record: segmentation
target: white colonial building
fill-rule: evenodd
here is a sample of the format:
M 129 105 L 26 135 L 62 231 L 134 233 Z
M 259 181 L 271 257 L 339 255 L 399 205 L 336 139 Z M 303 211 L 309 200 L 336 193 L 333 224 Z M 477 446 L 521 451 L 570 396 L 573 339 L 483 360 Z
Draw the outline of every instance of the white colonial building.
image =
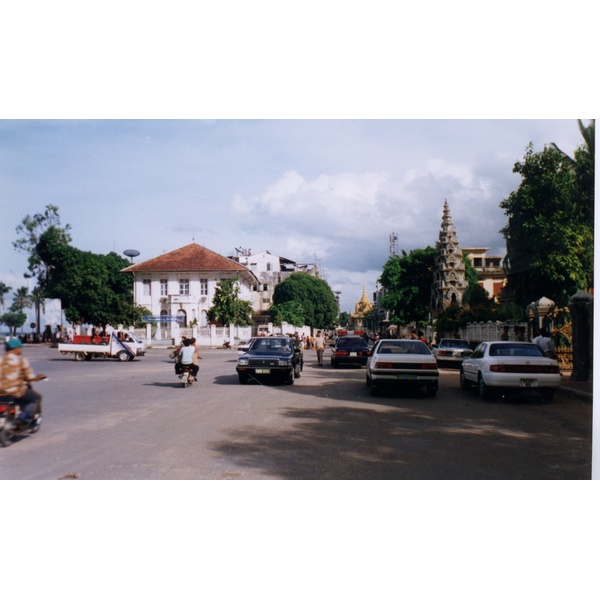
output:
M 252 284 L 252 294 L 251 299 L 255 315 L 264 314 L 271 307 L 275 287 L 287 277 L 295 272 L 303 272 L 318 277 L 318 269 L 314 263 L 297 263 L 289 259 L 273 255 L 267 250 L 254 254 L 248 249 L 236 249 L 237 254 L 229 258 L 246 267 L 257 277 L 258 281 Z
M 206 326 L 209 321 L 207 313 L 212 304 L 217 285 L 221 280 L 235 278 L 239 280 L 241 299 L 251 301 L 253 288 L 259 284 L 259 280 L 249 268 L 235 261 L 220 255 L 196 243 L 193 243 L 157 257 L 127 267 L 122 271 L 133 274 L 134 303 L 148 309 L 156 319 L 162 317 L 165 321 L 175 318 L 181 327 L 186 327 L 191 323 L 195 323 L 200 327 Z

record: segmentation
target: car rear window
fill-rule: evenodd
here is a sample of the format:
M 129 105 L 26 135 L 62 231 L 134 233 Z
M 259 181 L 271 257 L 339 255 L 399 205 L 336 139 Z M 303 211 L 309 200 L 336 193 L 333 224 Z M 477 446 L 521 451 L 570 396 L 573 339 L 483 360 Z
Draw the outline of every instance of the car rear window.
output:
M 443 339 L 440 343 L 439 347 L 444 347 L 459 348 L 470 349 L 469 343 L 465 340 L 449 340 Z
M 489 352 L 489 355 L 493 357 L 502 356 L 514 356 L 537 357 L 543 357 L 544 355 L 539 347 L 533 344 L 516 344 L 491 344 Z
M 380 354 L 406 354 L 429 355 L 430 351 L 424 343 L 419 341 L 409 341 L 401 343 L 383 342 L 381 343 L 377 353 Z
M 363 346 L 368 346 L 367 342 L 362 338 L 359 337 L 351 338 L 344 337 L 339 339 L 337 344 L 338 348 L 341 348 L 350 346 L 354 347 L 358 345 Z

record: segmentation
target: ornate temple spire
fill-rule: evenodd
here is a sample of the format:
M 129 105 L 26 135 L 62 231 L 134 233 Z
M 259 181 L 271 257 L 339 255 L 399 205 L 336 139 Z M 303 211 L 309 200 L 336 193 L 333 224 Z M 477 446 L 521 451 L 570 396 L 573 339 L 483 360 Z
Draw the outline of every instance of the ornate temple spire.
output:
M 453 304 L 461 305 L 463 295 L 467 286 L 465 275 L 465 267 L 447 199 L 445 199 L 441 227 L 436 248 L 438 252 L 435 260 L 434 279 L 432 287 L 431 306 L 433 317 Z

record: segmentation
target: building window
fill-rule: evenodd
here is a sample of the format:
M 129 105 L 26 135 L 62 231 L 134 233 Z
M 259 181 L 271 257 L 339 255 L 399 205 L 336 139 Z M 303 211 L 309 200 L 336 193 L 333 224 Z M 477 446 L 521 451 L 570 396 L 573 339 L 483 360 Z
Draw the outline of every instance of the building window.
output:
M 268 284 L 263 284 L 263 291 L 266 292 L 268 291 Z
M 189 279 L 180 279 L 179 282 L 179 294 L 182 295 L 189 295 Z
M 160 295 L 164 297 L 168 295 L 168 280 L 166 279 L 160 279 Z
M 271 267 L 271 263 L 267 263 L 266 266 L 267 271 L 270 272 L 272 270 Z
M 146 296 L 151 296 L 151 280 L 149 279 L 143 279 L 143 295 Z
M 200 279 L 200 295 L 207 296 L 208 294 L 208 279 Z

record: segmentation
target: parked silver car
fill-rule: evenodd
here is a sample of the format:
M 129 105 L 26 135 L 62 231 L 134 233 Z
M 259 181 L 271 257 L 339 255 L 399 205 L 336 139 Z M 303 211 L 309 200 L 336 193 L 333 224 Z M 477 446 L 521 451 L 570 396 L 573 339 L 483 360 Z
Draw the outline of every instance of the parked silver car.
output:
M 366 384 L 371 387 L 371 395 L 376 395 L 380 388 L 389 387 L 425 387 L 429 396 L 435 396 L 438 389 L 439 373 L 436 361 L 426 344 L 418 340 L 394 339 L 384 339 L 376 343 L 371 352 L 366 364 Z
M 471 356 L 473 352 L 469 344 L 466 340 L 447 338 L 442 338 L 436 346 L 432 348 L 432 353 L 436 358 L 438 366 L 460 366 L 463 360 Z

